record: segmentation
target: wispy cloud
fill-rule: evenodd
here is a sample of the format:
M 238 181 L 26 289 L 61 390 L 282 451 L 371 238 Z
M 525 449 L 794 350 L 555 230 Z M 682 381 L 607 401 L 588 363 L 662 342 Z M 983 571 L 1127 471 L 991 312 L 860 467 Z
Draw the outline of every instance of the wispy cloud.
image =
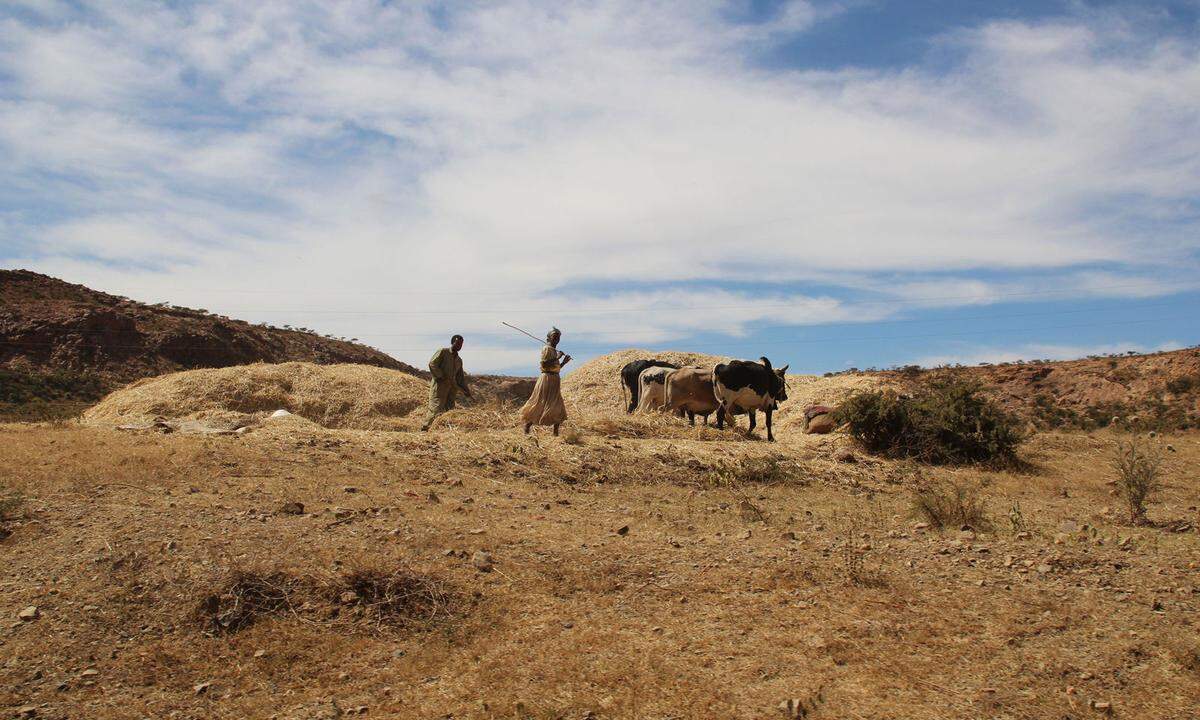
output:
M 1050 23 L 989 23 L 942 39 L 962 53 L 953 67 L 822 72 L 754 64 L 765 46 L 815 33 L 835 6 L 793 1 L 762 17 L 739 17 L 740 4 L 685 0 L 535 3 L 213 2 L 179 5 L 111 0 L 71 4 L 26 2 L 0 13 L 0 208 L 0 259 L 132 295 L 162 298 L 263 320 L 289 321 L 362 337 L 411 361 L 422 359 L 411 347 L 442 336 L 450 323 L 462 332 L 493 330 L 496 309 L 514 308 L 535 325 L 556 322 L 614 343 L 667 342 L 701 331 L 736 336 L 761 323 L 789 325 L 881 319 L 908 307 L 953 307 L 1058 295 L 1058 299 L 1168 293 L 1195 281 L 1200 235 L 1200 49 L 1161 37 L 1119 16 L 1091 11 Z M 840 293 L 804 292 L 813 277 L 832 279 Z M 560 288 L 609 283 L 611 291 L 562 295 Z M 902 303 L 854 305 L 861 292 Z M 399 324 L 410 339 L 388 339 Z

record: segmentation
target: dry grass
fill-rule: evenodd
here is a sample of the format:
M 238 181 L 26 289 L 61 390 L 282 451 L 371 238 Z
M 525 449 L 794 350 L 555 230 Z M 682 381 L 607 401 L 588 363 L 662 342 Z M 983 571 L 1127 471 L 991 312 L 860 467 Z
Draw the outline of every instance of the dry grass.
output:
M 1189 718 L 1200 702 L 1195 614 L 1200 607 L 1196 545 L 1200 488 L 1180 482 L 1163 487 L 1154 514 L 1173 523 L 1131 527 L 1106 506 L 1119 502 L 1101 472 L 1113 440 L 1079 434 L 1035 435 L 1022 451 L 1032 469 L 1018 473 L 982 468 L 925 468 L 869 457 L 840 461 L 846 438 L 782 433 L 774 446 L 659 416 L 624 419 L 614 384 L 603 411 L 568 405 L 578 437 L 523 436 L 512 415 L 485 406 L 457 411 L 427 434 L 266 424 L 243 436 L 131 433 L 79 425 L 0 425 L 0 466 L 5 486 L 26 499 L 1 548 L 6 574 L 0 585 L 0 708 L 35 705 L 41 717 L 313 717 L 315 707 L 367 708 L 367 717 L 770 718 L 787 698 L 822 697 L 815 717 L 977 718 L 1087 717 L 1090 701 L 1111 702 L 1118 717 Z M 907 513 L 918 482 L 972 486 L 988 508 L 1020 507 L 1023 531 L 970 540 L 917 529 Z M 1173 435 L 1163 474 L 1183 477 L 1200 463 L 1200 433 Z M 195 618 L 201 600 L 213 596 L 233 632 L 216 632 Z M 491 553 L 496 568 L 482 574 L 470 562 L 476 551 Z M 40 619 L 17 623 L 17 612 L 38 605 Z M 270 582 L 234 582 L 233 567 Z M 288 501 L 304 504 L 304 515 L 277 512 Z M 255 609 L 239 621 L 236 598 Z
M 912 509 L 914 514 L 935 529 L 956 529 L 991 530 L 993 525 L 976 488 L 965 484 L 951 482 L 931 483 L 913 492 Z

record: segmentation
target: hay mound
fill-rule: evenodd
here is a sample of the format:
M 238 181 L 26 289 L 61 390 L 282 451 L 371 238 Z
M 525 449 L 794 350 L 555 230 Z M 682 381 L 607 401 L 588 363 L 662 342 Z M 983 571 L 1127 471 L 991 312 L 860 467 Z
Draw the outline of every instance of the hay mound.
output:
M 405 373 L 373 366 L 348 364 L 327 365 L 293 362 L 281 364 L 258 364 L 212 369 L 192 370 L 141 380 L 114 392 L 82 415 L 85 424 L 107 426 L 153 422 L 155 418 L 209 422 L 260 422 L 280 408 L 323 427 L 377 430 L 411 429 L 412 423 L 402 419 L 425 404 L 428 391 L 426 382 Z M 289 418 L 276 418 L 266 424 L 286 422 Z
M 622 368 L 629 362 L 639 359 L 653 358 L 683 366 L 693 365 L 710 367 L 720 362 L 728 362 L 728 357 L 676 351 L 652 351 L 637 349 L 628 349 L 600 356 L 572 370 L 564 376 L 562 384 L 563 395 L 568 407 L 568 413 L 584 414 L 613 410 L 624 412 L 620 374 Z
M 721 362 L 728 362 L 730 357 L 675 351 L 654 351 L 631 349 L 600 356 L 580 366 L 563 378 L 563 393 L 571 416 L 577 420 L 592 415 L 624 414 L 620 378 L 621 368 L 630 361 L 645 358 L 654 358 L 685 366 L 690 365 L 709 367 Z M 782 427 L 803 426 L 803 409 L 813 404 L 838 405 L 854 392 L 877 389 L 893 382 L 887 378 L 873 374 L 845 374 L 828 377 L 800 374 L 789 374 L 787 378 L 789 399 L 782 404 L 776 418 Z M 778 367 L 789 363 L 787 357 L 771 358 Z M 647 420 L 645 424 L 654 425 L 655 421 Z

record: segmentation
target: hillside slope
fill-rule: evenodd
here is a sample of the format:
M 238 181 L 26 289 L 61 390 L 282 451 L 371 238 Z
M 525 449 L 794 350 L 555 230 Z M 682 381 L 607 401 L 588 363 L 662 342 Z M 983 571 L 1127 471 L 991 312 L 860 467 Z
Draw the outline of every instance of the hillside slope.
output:
M 312 333 L 253 324 L 193 309 L 147 304 L 103 293 L 33 272 L 0 270 L 0 367 L 25 372 L 83 373 L 97 377 L 109 387 L 136 379 L 184 369 L 292 361 L 367 364 L 421 375 L 417 369 L 362 344 L 329 338 Z
M 1174 429 L 1200 426 L 1200 347 L 1174 351 L 1049 362 L 1010 363 L 892 374 L 916 376 L 926 380 L 951 377 L 976 381 L 1008 409 L 1028 418 L 1042 428 L 1064 427 L 1090 429 L 1110 425 L 1113 418 L 1120 418 L 1123 423 L 1153 429 Z

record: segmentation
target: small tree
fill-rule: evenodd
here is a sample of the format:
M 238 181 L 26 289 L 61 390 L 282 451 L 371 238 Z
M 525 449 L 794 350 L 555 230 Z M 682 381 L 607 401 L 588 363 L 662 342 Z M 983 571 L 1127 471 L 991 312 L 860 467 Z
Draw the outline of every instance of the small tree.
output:
M 1117 475 L 1118 488 L 1129 508 L 1131 522 L 1135 524 L 1145 523 L 1146 505 L 1161 489 L 1161 476 L 1162 454 L 1151 445 L 1142 445 L 1136 438 L 1127 442 L 1119 441 L 1111 463 Z

